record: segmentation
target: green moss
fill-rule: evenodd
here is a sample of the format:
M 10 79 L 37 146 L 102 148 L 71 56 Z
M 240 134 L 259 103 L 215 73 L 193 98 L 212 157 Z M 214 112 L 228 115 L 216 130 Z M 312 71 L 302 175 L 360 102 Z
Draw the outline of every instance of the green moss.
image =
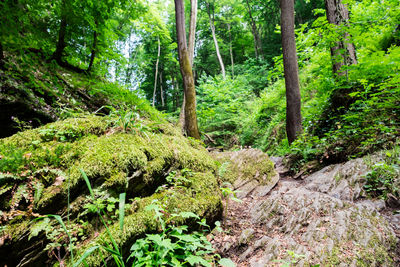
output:
M 261 184 L 267 184 L 275 174 L 274 166 L 273 162 L 268 158 L 268 156 L 260 151 L 252 149 L 233 152 L 218 153 L 213 155 L 216 160 L 220 162 L 219 174 L 222 180 L 226 182 L 233 183 L 239 178 L 243 180 L 251 180 L 255 179 Z
M 132 211 L 126 213 L 124 232 L 119 232 L 119 225 L 116 221 L 111 223 L 110 229 L 118 244 L 126 249 L 139 236 L 146 232 L 157 231 L 157 225 L 151 213 L 144 211 L 144 207 L 157 198 L 168 213 L 183 211 L 190 211 L 213 220 L 220 216 L 222 207 L 216 175 L 217 165 L 200 142 L 184 138 L 179 130 L 168 124 L 155 124 L 150 121 L 142 121 L 149 126 L 147 132 L 139 131 L 121 132 L 117 129 L 109 129 L 108 117 L 89 116 L 84 118 L 70 119 L 50 124 L 34 130 L 26 131 L 0 141 L 5 146 L 16 146 L 21 143 L 21 157 L 29 152 L 28 160 L 20 164 L 24 169 L 31 168 L 33 182 L 43 183 L 45 186 L 35 203 L 34 211 L 38 213 L 64 214 L 66 212 L 68 195 L 71 203 L 70 216 L 71 224 L 88 216 L 84 214 L 88 191 L 79 169 L 84 170 L 94 189 L 107 192 L 110 197 L 118 197 L 120 192 L 127 192 L 127 202 L 138 196 L 142 196 L 141 200 L 132 202 Z M 191 181 L 184 186 L 172 187 L 160 193 L 154 193 L 157 187 L 166 182 L 166 177 L 172 170 L 179 174 L 184 173 L 183 169 L 190 170 L 186 178 Z M 84 245 L 77 244 L 79 254 L 100 240 L 108 240 L 108 236 L 100 226 L 95 231 L 100 233 L 99 237 L 89 237 Z M 93 256 L 87 261 L 90 266 L 100 265 L 100 257 Z M 9 227 L 14 229 L 19 222 L 15 222 Z M 29 219 L 24 218 L 23 223 L 28 223 Z M 16 235 L 23 233 L 15 231 Z M 19 182 L 24 183 L 26 179 Z
M 182 211 L 188 211 L 193 212 L 202 217 L 212 219 L 222 212 L 222 205 L 220 195 L 215 193 L 218 189 L 218 185 L 216 179 L 212 179 L 214 176 L 211 171 L 206 173 L 193 173 L 190 179 L 193 181 L 192 185 L 188 188 L 177 190 L 173 189 L 160 193 L 155 194 L 150 197 L 140 199 L 139 208 L 134 214 L 125 217 L 124 223 L 125 227 L 122 232 L 119 228 L 118 222 L 109 227 L 112 237 L 120 247 L 129 248 L 135 239 L 141 236 L 146 232 L 153 232 L 158 230 L 158 225 L 150 212 L 144 210 L 144 207 L 151 203 L 155 199 L 159 200 L 160 205 L 163 206 L 167 213 L 178 213 Z M 104 245 L 104 241 L 109 244 L 111 243 L 109 236 L 104 229 L 97 238 L 90 244 L 79 247 L 77 254 L 82 256 L 83 252 L 95 243 Z M 97 251 L 88 258 L 87 262 L 89 266 L 99 266 L 102 264 L 101 255 L 104 256 L 104 252 Z
M 39 128 L 20 132 L 10 137 L 1 140 L 1 144 L 7 145 L 18 144 L 18 147 L 25 150 L 38 148 L 39 143 L 43 143 L 54 140 L 59 141 L 73 141 L 85 135 L 91 134 L 100 135 L 104 134 L 108 127 L 108 121 L 102 117 L 92 115 L 80 118 L 72 118 L 48 124 Z

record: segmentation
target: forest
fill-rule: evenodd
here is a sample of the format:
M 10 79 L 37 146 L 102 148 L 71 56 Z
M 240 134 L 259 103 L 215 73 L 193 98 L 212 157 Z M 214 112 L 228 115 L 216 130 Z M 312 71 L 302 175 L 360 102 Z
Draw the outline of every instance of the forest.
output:
M 0 7 L 0 267 L 21 266 L 291 266 L 400 266 L 400 0 L 390 0 L 95 0 L 2 0 Z

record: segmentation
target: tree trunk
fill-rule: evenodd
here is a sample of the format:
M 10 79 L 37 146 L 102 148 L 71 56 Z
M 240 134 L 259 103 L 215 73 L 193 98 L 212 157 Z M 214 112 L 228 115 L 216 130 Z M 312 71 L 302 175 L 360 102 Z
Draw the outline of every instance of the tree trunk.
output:
M 246 1 L 248 8 L 248 12 L 251 22 L 253 38 L 254 41 L 255 53 L 256 58 L 261 57 L 259 58 L 263 59 L 263 53 L 261 44 L 261 40 L 259 36 L 258 30 L 254 19 L 252 15 L 251 8 L 250 4 L 248 0 L 246 0 Z
M 3 69 L 4 67 L 4 56 L 2 43 L 0 41 L 0 69 Z
M 161 99 L 162 107 L 166 106 L 165 105 L 164 98 L 163 87 L 162 72 L 161 70 L 160 72 L 160 76 L 159 74 L 160 78 L 159 76 L 160 80 L 160 91 Z
M 197 11 L 198 7 L 197 0 L 191 0 L 191 9 L 190 18 L 188 47 L 189 57 L 190 63 L 193 70 L 194 53 L 195 41 L 196 29 Z M 179 124 L 181 127 L 183 133 L 185 133 L 185 96 L 184 94 L 183 101 L 183 102 L 179 118 Z
M 58 35 L 58 39 L 55 52 L 53 54 L 52 58 L 55 59 L 58 64 L 61 65 L 63 64 L 62 60 L 62 56 L 65 48 L 66 46 L 65 39 L 67 24 L 66 8 L 65 5 L 66 5 L 65 0 L 62 2 L 61 13 L 61 21 L 59 30 Z
M 62 0 L 61 13 L 61 19 L 60 26 L 58 34 L 58 40 L 56 45 L 56 49 L 51 58 L 51 59 L 55 59 L 56 61 L 60 66 L 76 72 L 81 73 L 85 72 L 86 71 L 78 67 L 72 65 L 67 62 L 62 60 L 63 53 L 66 46 L 65 38 L 67 29 L 67 15 L 66 4 L 66 0 Z
M 154 108 L 155 104 L 156 90 L 157 85 L 158 73 L 158 67 L 160 55 L 161 48 L 160 44 L 160 40 L 158 36 L 157 41 L 158 39 L 158 51 L 156 63 L 155 72 L 155 80 L 154 84 L 153 97 L 152 105 Z
M 90 72 L 92 68 L 94 60 L 96 55 L 97 43 L 97 25 L 98 25 L 97 21 L 95 21 L 96 29 L 94 30 L 93 37 L 93 44 L 91 54 L 89 65 L 87 69 L 87 72 Z
M 193 67 L 194 53 L 195 41 L 196 29 L 197 9 L 197 0 L 191 0 L 191 9 L 190 18 L 189 35 L 188 46 L 189 58 L 191 66 Z
M 224 79 L 225 79 L 226 76 L 225 71 L 225 67 L 222 58 L 220 54 L 219 47 L 215 32 L 214 17 L 214 11 L 213 9 L 211 14 L 211 10 L 210 5 L 209 3 L 205 3 L 207 4 L 207 11 L 209 18 L 210 27 L 212 34 L 213 39 L 217 55 L 218 60 L 221 68 L 221 72 Z
M 231 25 L 230 23 L 226 24 L 228 25 L 229 41 L 229 48 L 231 61 L 232 77 L 233 79 L 234 77 L 234 60 L 233 55 L 232 42 L 231 29 Z
M 183 0 L 175 0 L 176 27 L 177 33 L 178 49 L 180 68 L 183 80 L 184 87 L 185 103 L 185 128 L 188 135 L 189 136 L 200 140 L 200 134 L 198 129 L 196 111 L 196 95 L 193 77 L 191 63 L 190 65 L 189 55 L 187 47 L 185 25 L 185 20 L 184 5 Z
M 353 64 L 357 64 L 357 60 L 356 55 L 354 44 L 349 42 L 350 36 L 347 32 L 344 32 L 341 40 L 337 42 L 337 45 L 330 48 L 331 55 L 332 59 L 333 69 L 334 74 L 341 76 L 347 76 L 348 73 L 347 70 L 341 71 L 342 66 L 348 66 Z M 345 25 L 348 24 L 349 18 L 349 13 L 345 5 L 339 0 L 325 0 L 325 4 L 327 17 L 328 22 L 337 26 Z
M 301 120 L 301 101 L 299 85 L 297 55 L 296 50 L 294 26 L 294 0 L 280 0 L 281 6 L 281 21 L 282 41 L 283 55 L 284 71 L 286 90 L 286 130 L 289 143 L 290 144 L 295 140 L 302 131 Z

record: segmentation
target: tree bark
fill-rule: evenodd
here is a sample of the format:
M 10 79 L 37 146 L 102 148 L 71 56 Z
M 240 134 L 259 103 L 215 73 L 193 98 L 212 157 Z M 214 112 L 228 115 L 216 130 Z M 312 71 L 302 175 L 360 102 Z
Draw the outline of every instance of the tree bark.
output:
M 3 69 L 4 67 L 4 55 L 2 43 L 0 41 L 0 69 Z
M 197 13 L 198 7 L 197 9 L 198 3 L 197 5 L 197 0 L 191 0 L 191 8 L 190 19 L 188 47 L 189 57 L 190 63 L 193 69 L 194 51 L 195 43 L 196 27 Z
M 160 78 L 159 76 L 160 80 L 160 91 L 161 99 L 162 107 L 166 106 L 165 105 L 164 98 L 163 87 L 162 72 L 161 70 L 160 72 L 160 76 L 159 74 Z
M 94 30 L 93 37 L 93 44 L 91 54 L 89 65 L 87 69 L 87 72 L 90 72 L 92 68 L 94 60 L 96 55 L 97 43 L 97 21 L 95 21 L 96 29 Z
M 196 95 L 193 76 L 187 47 L 185 25 L 185 20 L 184 5 L 183 0 L 175 0 L 176 27 L 177 33 L 178 49 L 180 68 L 183 80 L 184 87 L 185 103 L 185 129 L 188 136 L 198 139 L 200 139 L 200 134 L 198 129 L 196 111 Z
M 294 26 L 294 0 L 280 0 L 281 6 L 281 21 L 282 41 L 283 55 L 284 71 L 286 91 L 286 130 L 289 143 L 290 144 L 295 140 L 302 131 L 301 118 L 301 101 L 299 84 L 297 55 L 296 50 Z
M 217 55 L 218 60 L 221 68 L 221 72 L 224 79 L 225 79 L 226 75 L 225 71 L 225 67 L 219 50 L 219 47 L 215 32 L 214 17 L 214 11 L 213 9 L 211 14 L 211 8 L 209 3 L 208 2 L 206 3 L 207 7 L 207 11 L 209 18 L 210 27 L 212 34 L 213 39 Z
M 331 47 L 330 50 L 332 59 L 333 69 L 334 74 L 341 76 L 347 76 L 348 72 L 347 70 L 341 71 L 342 66 L 348 66 L 353 64 L 357 64 L 356 52 L 355 49 L 354 44 L 349 41 L 350 35 L 344 31 L 342 40 L 339 40 L 336 44 L 336 46 Z M 328 22 L 334 25 L 339 26 L 348 24 L 349 18 L 349 14 L 348 10 L 344 4 L 339 0 L 325 0 L 325 5 L 327 17 Z
M 154 108 L 155 104 L 156 90 L 157 85 L 158 73 L 158 67 L 160 55 L 161 48 L 160 44 L 160 40 L 158 36 L 157 38 L 158 42 L 158 51 L 156 63 L 155 72 L 155 80 L 154 84 L 153 97 L 152 105 Z
M 251 8 L 250 4 L 248 0 L 246 0 L 246 1 L 248 8 L 248 13 L 251 21 L 252 31 L 254 43 L 255 51 L 255 55 L 258 60 L 259 56 L 262 60 L 263 58 L 263 52 L 262 48 L 261 41 L 256 24 L 254 19 L 252 15 Z
M 233 79 L 234 77 L 234 60 L 233 56 L 232 41 L 231 29 L 231 25 L 230 23 L 226 24 L 228 25 L 229 41 L 229 47 L 231 63 L 232 77 Z
M 189 58 L 192 69 L 193 69 L 194 55 L 195 40 L 196 30 L 197 10 L 198 8 L 197 0 L 191 0 L 191 11 L 190 16 L 189 35 L 188 46 Z M 185 96 L 184 94 L 182 106 L 179 118 L 179 123 L 181 127 L 183 133 L 185 133 L 185 103 Z
M 65 39 L 67 28 L 67 18 L 66 1 L 68 0 L 64 0 L 62 1 L 61 12 L 61 19 L 60 26 L 58 34 L 58 40 L 56 45 L 56 49 L 51 58 L 51 59 L 55 59 L 56 61 L 60 66 L 78 73 L 82 73 L 86 71 L 78 67 L 72 65 L 67 62 L 62 60 L 64 50 L 67 45 L 65 41 Z
M 63 4 L 62 4 L 64 8 L 62 8 L 61 21 L 58 36 L 58 40 L 56 45 L 56 49 L 54 53 L 53 54 L 52 58 L 56 60 L 56 62 L 60 65 L 62 65 L 62 57 L 64 50 L 66 46 L 65 39 L 67 24 L 67 17 L 65 13 L 66 13 L 64 9 L 65 9 L 65 1 L 63 1 Z

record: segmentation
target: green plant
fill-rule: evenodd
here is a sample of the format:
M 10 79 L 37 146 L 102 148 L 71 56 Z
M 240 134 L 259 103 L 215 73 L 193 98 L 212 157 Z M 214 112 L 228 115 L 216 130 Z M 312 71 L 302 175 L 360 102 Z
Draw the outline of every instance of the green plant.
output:
M 87 249 L 77 262 L 72 261 L 74 262 L 73 267 L 78 266 L 91 254 L 98 249 L 102 249 L 106 252 L 110 253 L 114 260 L 115 264 L 119 267 L 125 266 L 124 260 L 123 258 L 122 251 L 117 244 L 111 233 L 105 220 L 104 219 L 107 215 L 102 207 L 96 206 L 96 211 L 100 219 L 106 230 L 106 232 L 110 240 L 110 242 L 102 240 L 103 244 L 93 246 Z M 119 199 L 119 217 L 120 229 L 122 232 L 124 224 L 125 204 L 126 193 L 121 193 Z M 93 201 L 95 200 L 95 195 L 88 178 L 85 172 L 81 168 L 80 170 L 81 174 L 85 181 L 88 188 Z
M 215 254 L 213 247 L 204 234 L 204 231 L 210 228 L 206 223 L 204 219 L 202 220 L 195 214 L 191 212 L 181 212 L 177 214 L 171 214 L 167 219 L 165 210 L 154 200 L 153 203 L 146 207 L 146 210 L 154 212 L 154 217 L 160 224 L 162 232 L 157 234 L 147 234 L 145 238 L 139 239 L 135 242 L 131 248 L 131 254 L 129 258 L 133 260 L 133 266 L 184 266 L 188 264 L 192 266 L 211 266 L 216 260 L 223 266 L 236 266 L 228 259 L 223 259 L 217 254 Z M 180 226 L 173 225 L 173 221 L 178 218 L 183 219 L 196 219 L 198 224 L 202 227 L 204 227 L 203 232 L 188 232 L 188 226 L 184 225 Z
M 380 197 L 384 199 L 387 199 L 389 193 L 399 198 L 400 194 L 400 148 L 396 147 L 395 149 L 390 151 L 386 151 L 384 155 L 384 161 L 379 162 L 371 166 L 371 170 L 365 176 L 366 182 L 364 186 L 365 191 L 372 197 Z
M 225 182 L 222 184 L 226 186 L 224 187 L 220 187 L 221 192 L 224 200 L 225 201 L 224 214 L 225 219 L 227 216 L 229 202 L 229 198 L 230 199 L 237 202 L 242 202 L 242 200 L 238 199 L 236 196 L 236 194 L 240 191 L 234 190 L 232 190 L 232 186 L 233 187 L 230 183 L 226 182 Z
M 191 181 L 188 178 L 193 175 L 192 170 L 185 168 L 186 169 L 182 169 L 180 175 L 175 171 L 171 171 L 167 176 L 166 179 L 167 184 L 162 185 L 157 188 L 156 192 L 158 192 L 166 189 L 170 186 L 175 187 L 188 187 L 191 185 Z

